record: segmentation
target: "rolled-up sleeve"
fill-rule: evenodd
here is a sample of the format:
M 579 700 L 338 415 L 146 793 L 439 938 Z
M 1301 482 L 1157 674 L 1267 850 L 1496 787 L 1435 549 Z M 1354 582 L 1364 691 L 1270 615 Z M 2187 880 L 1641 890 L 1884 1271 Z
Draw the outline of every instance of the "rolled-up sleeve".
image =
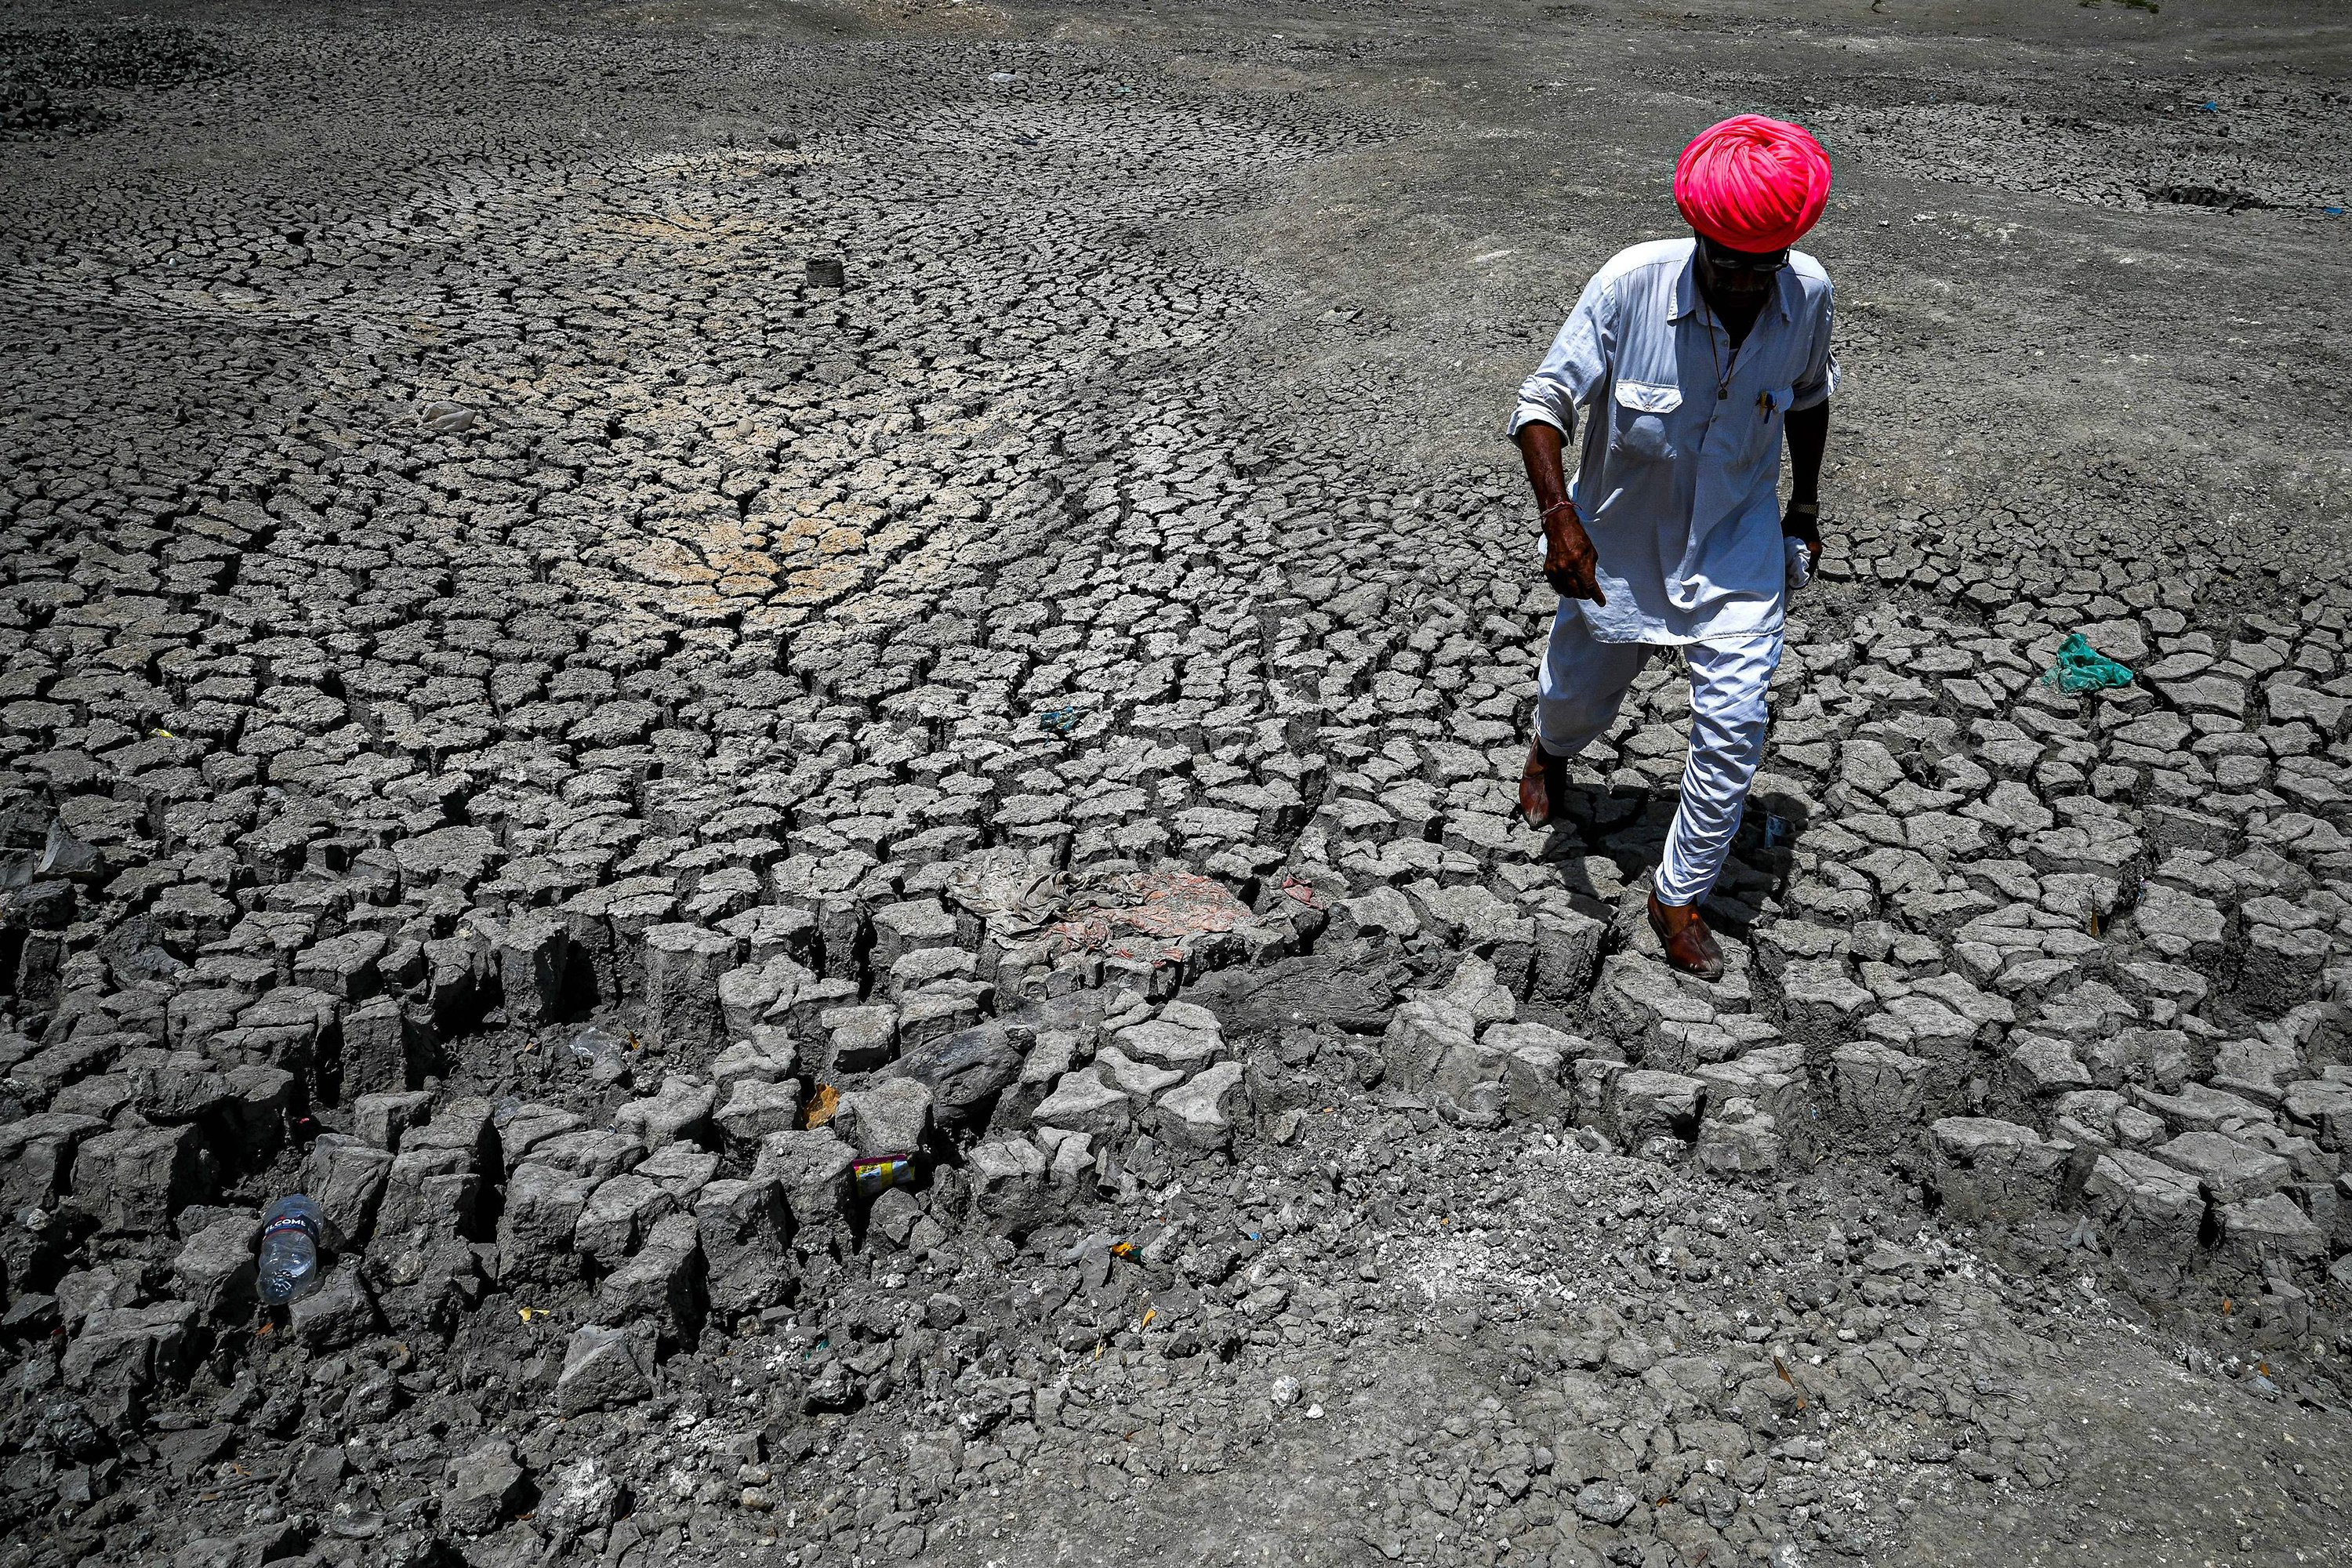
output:
M 1615 331 L 1615 289 L 1606 274 L 1590 281 L 1573 310 L 1560 328 L 1541 364 L 1520 386 L 1509 432 L 1515 436 L 1530 422 L 1549 423 L 1571 437 L 1576 429 L 1576 412 L 1606 375 Z
M 1833 347 L 1833 295 L 1824 283 L 1819 311 L 1819 318 L 1805 371 L 1794 386 L 1790 406 L 1792 411 L 1811 408 L 1825 403 L 1835 394 L 1840 381 L 1840 369 Z

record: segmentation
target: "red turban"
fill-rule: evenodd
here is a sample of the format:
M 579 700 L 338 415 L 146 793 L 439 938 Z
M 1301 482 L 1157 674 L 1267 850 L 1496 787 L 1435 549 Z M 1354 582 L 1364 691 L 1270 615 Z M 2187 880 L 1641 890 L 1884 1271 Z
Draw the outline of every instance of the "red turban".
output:
M 1814 137 L 1800 126 L 1753 114 L 1742 114 L 1712 126 L 1692 141 L 1681 155 L 1675 174 L 1675 198 L 1682 214 L 1695 230 L 1724 246 L 1745 253 L 1769 253 L 1791 246 L 1816 223 L 1825 205 L 1832 178 L 1829 158 Z

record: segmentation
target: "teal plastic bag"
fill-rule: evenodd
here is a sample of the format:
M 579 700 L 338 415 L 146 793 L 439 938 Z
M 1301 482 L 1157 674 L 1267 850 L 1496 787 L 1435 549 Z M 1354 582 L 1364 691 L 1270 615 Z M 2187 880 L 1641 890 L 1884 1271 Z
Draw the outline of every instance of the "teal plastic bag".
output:
M 2133 672 L 2125 665 L 2098 652 L 2081 633 L 2071 634 L 2058 650 L 2055 662 L 2042 679 L 2044 684 L 2071 694 L 2128 685 L 2134 679 Z

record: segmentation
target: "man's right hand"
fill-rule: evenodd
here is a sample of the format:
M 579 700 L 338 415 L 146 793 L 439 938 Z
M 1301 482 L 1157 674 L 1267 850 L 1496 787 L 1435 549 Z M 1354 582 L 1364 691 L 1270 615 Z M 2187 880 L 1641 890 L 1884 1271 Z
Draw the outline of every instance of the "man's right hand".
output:
M 1600 606 L 1608 603 L 1597 579 L 1597 556 L 1586 529 L 1571 506 L 1563 504 L 1548 512 L 1543 519 L 1547 546 L 1544 574 L 1549 584 L 1563 597 L 1591 601 Z
M 1562 458 L 1564 435 L 1559 427 L 1538 419 L 1522 426 L 1516 437 L 1531 487 L 1537 498 L 1546 540 L 1545 577 L 1559 595 L 1605 605 L 1607 600 L 1597 581 L 1597 556 L 1591 539 L 1568 494 Z

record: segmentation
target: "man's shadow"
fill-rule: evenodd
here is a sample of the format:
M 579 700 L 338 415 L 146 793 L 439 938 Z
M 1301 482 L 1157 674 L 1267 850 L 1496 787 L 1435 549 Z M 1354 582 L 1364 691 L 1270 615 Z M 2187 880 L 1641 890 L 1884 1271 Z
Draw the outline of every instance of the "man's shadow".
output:
M 1661 857 L 1680 795 L 1677 787 L 1570 784 L 1546 833 L 1538 861 L 1557 868 L 1560 885 L 1580 903 L 1600 911 L 1614 911 L 1631 889 L 1645 888 Z M 1751 794 L 1721 878 L 1705 904 L 1709 920 L 1717 928 L 1747 942 L 1765 900 L 1784 897 L 1793 867 L 1793 853 L 1809 820 L 1807 804 L 1777 791 Z

